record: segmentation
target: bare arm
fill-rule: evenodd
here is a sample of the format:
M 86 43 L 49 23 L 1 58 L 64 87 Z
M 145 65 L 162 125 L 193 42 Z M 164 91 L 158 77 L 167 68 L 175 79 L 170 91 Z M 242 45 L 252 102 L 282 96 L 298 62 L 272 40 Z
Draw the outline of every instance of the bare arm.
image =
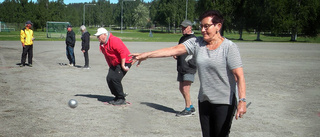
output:
M 121 68 L 126 71 L 130 70 L 128 69 L 130 68 L 126 68 L 125 65 L 126 58 L 122 58 L 121 61 Z
M 138 62 L 137 66 L 140 65 L 141 61 L 146 60 L 148 58 L 158 58 L 165 57 L 178 56 L 187 53 L 187 51 L 184 45 L 180 44 L 172 47 L 166 48 L 165 48 L 153 51 L 141 53 L 135 53 L 128 55 L 131 56 L 132 56 L 132 60 L 133 60 L 132 64 L 134 64 L 137 60 Z
M 238 88 L 238 95 L 240 99 L 242 98 L 246 98 L 246 91 L 245 80 L 244 76 L 243 69 L 242 67 L 234 69 L 232 71 L 235 76 L 237 82 Z M 237 108 L 236 119 L 238 119 L 238 117 L 242 118 L 242 115 L 246 113 L 246 102 L 240 101 L 238 104 Z

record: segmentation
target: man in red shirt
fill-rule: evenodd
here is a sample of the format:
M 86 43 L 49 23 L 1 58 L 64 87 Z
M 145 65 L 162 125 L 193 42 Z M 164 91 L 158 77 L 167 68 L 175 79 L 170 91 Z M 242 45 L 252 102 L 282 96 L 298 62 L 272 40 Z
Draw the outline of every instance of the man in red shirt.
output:
M 121 82 L 123 78 L 124 77 L 131 66 L 131 60 L 130 62 L 131 57 L 127 56 L 131 53 L 130 52 L 120 38 L 114 36 L 104 28 L 98 28 L 96 34 L 93 34 L 99 39 L 100 45 L 100 50 L 104 55 L 107 62 L 109 66 L 109 70 L 108 74 L 106 78 L 109 88 L 111 92 L 115 97 L 112 101 L 109 101 L 109 104 L 116 105 L 122 105 L 126 104 L 125 96 L 126 96 L 123 91 L 122 83 Z

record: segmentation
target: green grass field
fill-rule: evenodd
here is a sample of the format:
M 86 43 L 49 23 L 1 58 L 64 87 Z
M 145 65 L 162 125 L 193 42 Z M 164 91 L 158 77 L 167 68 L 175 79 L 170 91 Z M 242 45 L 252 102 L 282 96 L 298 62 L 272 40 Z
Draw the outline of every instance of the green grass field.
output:
M 122 32 L 121 34 L 119 30 L 111 30 L 112 34 L 120 38 L 124 41 L 155 42 L 176 42 L 180 39 L 181 35 L 180 31 L 178 30 L 176 34 L 172 33 L 166 33 L 162 32 L 159 30 L 153 30 L 152 37 L 149 37 L 149 30 L 123 30 L 123 34 Z M 244 39 L 242 40 L 238 40 L 239 38 L 239 34 L 233 33 L 224 33 L 224 36 L 229 39 L 235 42 L 256 42 L 257 35 L 253 33 L 244 33 L 242 37 Z M 0 41 L 16 41 L 20 40 L 19 31 L 14 31 L 10 32 L 0 32 Z M 261 34 L 260 39 L 263 40 L 258 42 L 290 42 L 290 36 L 278 37 L 267 35 L 265 35 Z M 47 38 L 46 36 L 46 32 L 39 31 L 35 31 L 34 36 L 37 41 L 64 41 L 64 39 L 60 38 Z M 308 37 L 301 37 L 299 35 L 296 42 L 309 43 L 320 43 L 320 36 L 314 38 Z M 93 35 L 96 31 L 95 27 L 88 30 L 90 34 L 91 33 L 93 42 L 94 41 L 98 41 L 97 40 Z M 81 41 L 80 37 L 81 35 L 80 31 L 76 29 L 75 30 L 77 41 Z M 201 36 L 201 33 L 199 31 L 195 31 L 195 35 L 197 36 Z

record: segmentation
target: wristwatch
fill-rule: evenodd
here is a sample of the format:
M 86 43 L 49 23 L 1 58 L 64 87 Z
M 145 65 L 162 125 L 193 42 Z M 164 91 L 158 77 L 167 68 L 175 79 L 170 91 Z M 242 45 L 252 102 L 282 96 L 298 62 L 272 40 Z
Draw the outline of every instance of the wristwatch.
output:
M 246 98 L 242 98 L 240 99 L 239 100 L 239 101 L 246 102 Z

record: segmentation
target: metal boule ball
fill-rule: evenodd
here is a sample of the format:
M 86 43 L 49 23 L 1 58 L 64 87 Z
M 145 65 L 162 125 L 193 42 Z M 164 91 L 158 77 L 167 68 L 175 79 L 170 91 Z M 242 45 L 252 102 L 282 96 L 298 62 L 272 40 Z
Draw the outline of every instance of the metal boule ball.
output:
M 68 104 L 70 108 L 76 108 L 78 104 L 78 102 L 74 99 L 70 99 L 72 100 L 69 100 Z

